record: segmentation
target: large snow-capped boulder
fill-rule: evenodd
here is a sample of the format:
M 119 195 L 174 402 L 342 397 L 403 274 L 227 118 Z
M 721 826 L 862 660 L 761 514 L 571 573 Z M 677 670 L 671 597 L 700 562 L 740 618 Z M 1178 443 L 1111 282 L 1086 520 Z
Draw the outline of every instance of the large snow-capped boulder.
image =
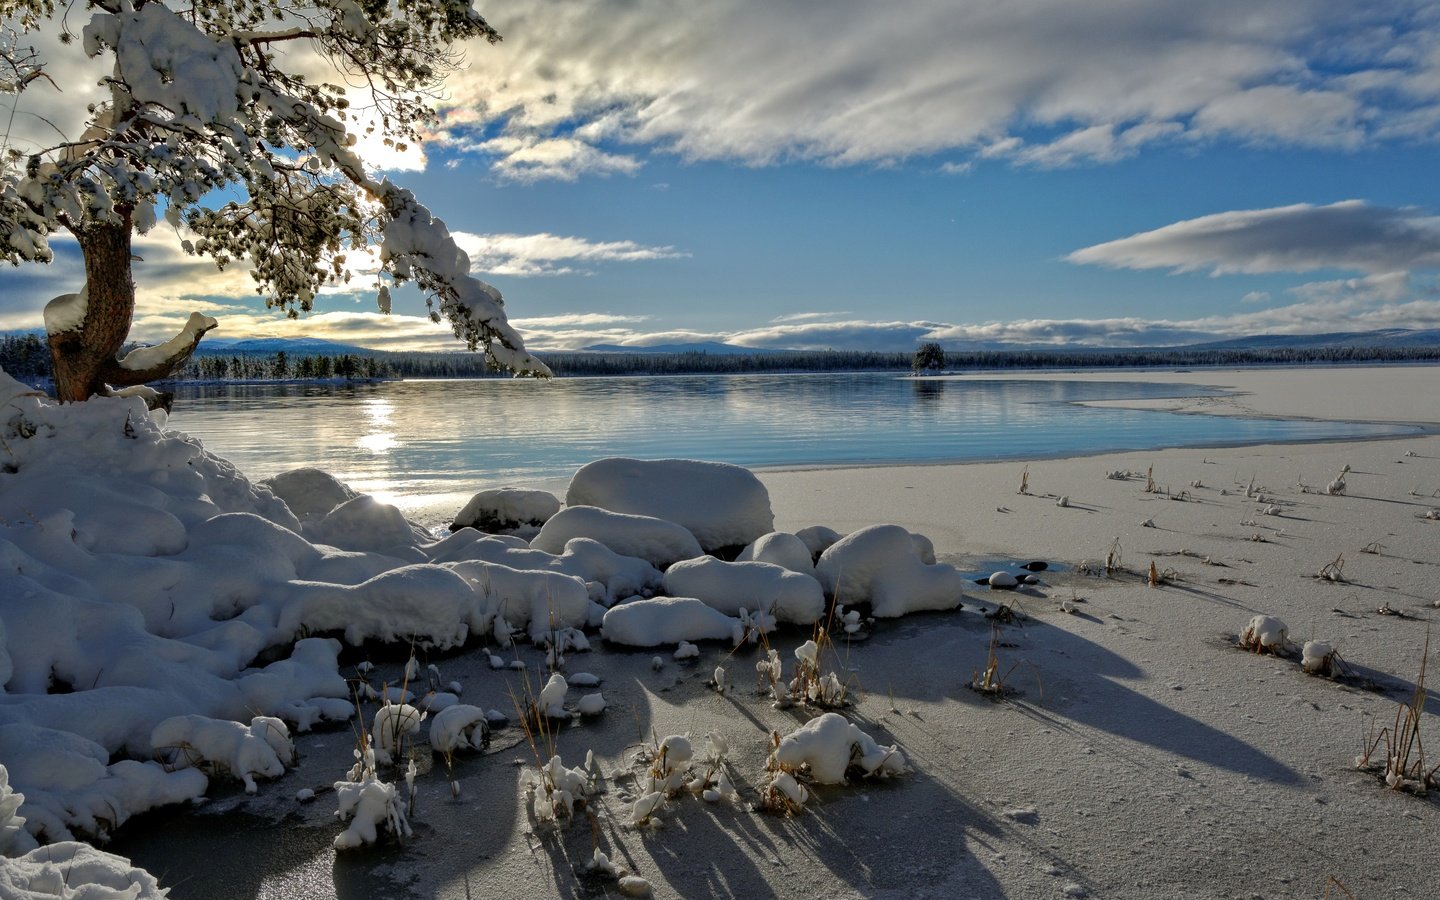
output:
M 323 517 L 338 506 L 357 497 L 358 493 L 329 473 L 309 466 L 286 471 L 260 481 L 260 485 L 267 487 L 284 502 L 303 524 Z
M 485 532 L 503 534 L 541 527 L 560 510 L 561 504 L 556 496 L 546 491 L 510 488 L 483 490 L 476 493 L 456 515 L 450 527 L 454 530 L 469 527 Z
M 675 563 L 664 574 L 664 591 L 672 596 L 696 598 L 728 615 L 738 616 L 742 608 L 749 612 L 762 611 L 782 622 L 809 626 L 819 620 L 825 609 L 824 596 L 819 582 L 812 576 L 798 573 L 764 562 L 726 562 L 709 556 Z
M 763 562 L 781 566 L 792 571 L 809 575 L 814 572 L 814 559 L 819 553 L 812 554 L 806 543 L 795 534 L 780 532 L 772 532 L 761 536 L 744 548 L 736 558 L 736 562 Z
M 773 515 L 767 490 L 751 471 L 731 464 L 678 459 L 644 460 L 610 457 L 587 464 L 574 474 L 566 494 L 566 506 L 593 506 L 615 512 L 649 516 L 675 522 L 688 529 L 706 551 L 742 547 L 773 529 Z
M 575 538 L 591 538 L 618 554 L 642 559 L 662 570 L 677 561 L 702 556 L 704 552 L 696 538 L 685 528 L 675 522 L 649 516 L 627 514 L 589 506 L 568 506 L 549 520 L 531 542 L 532 548 L 555 554 L 562 554 L 568 542 Z
M 418 548 L 431 540 L 429 533 L 405 519 L 397 507 L 380 502 L 368 495 L 360 495 L 342 503 L 321 517 L 305 526 L 305 535 L 313 542 L 351 551 L 381 553 L 411 562 L 424 562 L 427 556 Z
M 744 631 L 740 621 L 719 611 L 695 598 L 656 597 L 632 600 L 613 607 L 605 613 L 600 632 L 605 640 L 634 647 L 654 647 L 686 641 L 727 640 L 738 643 Z
M 816 566 L 816 575 L 829 597 L 843 604 L 870 603 L 873 615 L 882 618 L 897 617 L 915 611 L 955 609 L 962 601 L 965 578 L 954 567 L 943 564 L 926 565 L 921 556 L 922 546 L 909 531 L 897 525 L 883 524 L 861 529 L 834 543 L 821 556 Z

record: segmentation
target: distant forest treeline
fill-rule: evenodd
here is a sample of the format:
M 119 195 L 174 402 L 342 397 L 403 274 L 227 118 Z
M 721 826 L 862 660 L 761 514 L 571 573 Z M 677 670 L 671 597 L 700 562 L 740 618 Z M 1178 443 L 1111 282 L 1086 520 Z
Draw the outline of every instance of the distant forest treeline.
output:
M 1354 347 L 1299 348 L 1186 349 L 1182 348 L 1096 350 L 1090 349 L 945 351 L 944 369 L 950 371 L 1067 368 L 1134 368 L 1423 362 L 1440 362 L 1440 346 Z M 227 354 L 220 350 L 205 352 L 201 350 L 173 380 L 203 382 L 507 377 L 488 368 L 481 353 L 380 352 L 331 355 L 274 353 L 262 354 Z M 571 352 L 537 352 L 558 377 L 911 370 L 913 353 L 854 351 L 816 351 L 755 354 Z M 0 336 L 0 368 L 21 379 L 49 379 L 50 354 L 42 339 L 33 334 Z

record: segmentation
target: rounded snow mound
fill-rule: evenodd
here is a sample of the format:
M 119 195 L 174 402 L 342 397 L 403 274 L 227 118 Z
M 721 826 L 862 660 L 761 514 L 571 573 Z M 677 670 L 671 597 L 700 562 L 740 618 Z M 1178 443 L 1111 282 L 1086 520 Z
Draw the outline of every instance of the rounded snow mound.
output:
M 761 536 L 744 548 L 736 558 L 737 563 L 751 561 L 769 563 L 780 566 L 794 572 L 810 575 L 814 573 L 814 560 L 818 553 L 812 553 L 808 545 L 798 535 L 782 532 L 772 532 Z
M 317 521 L 305 525 L 305 534 L 312 542 L 351 551 L 382 553 L 412 562 L 424 562 L 427 558 L 418 548 L 431 537 L 422 529 L 407 520 L 396 507 L 383 503 L 368 495 L 358 495 L 334 508 Z
M 781 770 L 793 773 L 805 768 L 814 782 L 820 784 L 844 783 L 847 770 L 856 767 L 867 776 L 883 777 L 907 772 L 905 756 L 897 746 L 883 747 L 857 726 L 837 713 L 825 713 L 803 725 L 780 741 L 773 754 L 774 760 Z
M 522 529 L 540 527 L 560 510 L 561 504 L 558 498 L 546 491 L 511 488 L 500 488 L 480 491 L 474 495 L 455 517 L 450 527 L 454 530 L 468 527 L 489 533 L 501 534 L 512 533 Z
M 740 621 L 717 610 L 696 598 L 657 597 L 627 601 L 608 610 L 602 620 L 601 631 L 604 640 L 635 647 L 653 647 L 689 641 L 714 640 L 738 640 L 742 630 Z
M 310 467 L 303 467 L 284 472 L 260 481 L 260 485 L 267 487 L 284 502 L 302 523 L 322 518 L 343 503 L 356 498 L 359 494 L 329 473 Z
M 767 489 L 752 472 L 736 465 L 681 459 L 643 460 L 624 458 L 609 458 L 592 462 L 579 469 L 571 480 L 566 497 L 567 506 L 591 506 L 619 513 L 648 516 L 678 523 L 690 531 L 707 552 L 729 547 L 742 547 L 773 530 L 774 520 Z
M 741 609 L 764 612 L 779 621 L 802 625 L 811 625 L 819 620 L 825 609 L 823 592 L 816 578 L 764 562 L 740 562 L 728 563 L 712 557 L 703 557 L 674 563 L 664 574 L 665 591 L 672 596 L 693 597 L 728 615 L 738 616 Z
M 965 579 L 954 567 L 944 564 L 927 564 L 923 555 L 929 541 L 919 541 L 907 530 L 897 525 L 883 524 L 861 529 L 839 540 L 823 552 L 816 566 L 816 575 L 828 596 L 847 605 L 870 603 L 874 617 L 883 618 L 898 617 L 912 612 L 955 609 L 962 601 Z
M 678 561 L 702 556 L 704 552 L 694 535 L 683 526 L 672 521 L 643 515 L 621 513 L 591 506 L 569 506 L 550 518 L 531 542 L 531 548 L 554 554 L 563 554 L 568 542 L 575 538 L 591 538 L 620 555 L 639 558 L 662 570 Z

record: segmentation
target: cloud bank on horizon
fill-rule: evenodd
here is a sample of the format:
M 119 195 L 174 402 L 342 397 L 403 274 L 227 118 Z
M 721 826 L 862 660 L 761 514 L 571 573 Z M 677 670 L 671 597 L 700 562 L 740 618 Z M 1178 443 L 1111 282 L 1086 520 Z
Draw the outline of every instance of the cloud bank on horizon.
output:
M 536 350 L 717 340 L 757 348 L 909 349 L 919 341 L 1133 346 L 1184 343 L 1251 334 L 1440 327 L 1440 194 L 1413 168 L 1384 177 L 1392 152 L 1432 154 L 1440 133 L 1440 7 L 1416 0 L 1345 4 L 1316 0 L 1222 0 L 1179 7 L 1166 0 L 1016 0 L 999 4 L 977 0 L 844 0 L 818 5 L 738 0 L 543 0 L 489 12 L 506 41 L 468 50 L 468 66 L 451 78 L 428 149 L 401 156 L 370 147 L 373 163 L 454 200 L 444 213 L 477 274 L 505 290 L 515 323 Z M 223 337 L 316 336 L 387 349 L 455 349 L 447 329 L 429 322 L 417 297 L 397 301 L 397 315 L 381 319 L 367 288 L 337 292 L 297 325 L 265 312 L 243 270 L 222 272 L 183 255 L 163 228 L 137 242 L 141 308 L 132 336 L 143 341 L 168 336 L 194 307 L 221 317 Z M 56 264 L 1 274 L 0 328 L 34 328 L 45 300 L 78 287 L 75 247 L 58 242 Z M 19 110 L 12 138 L 77 126 L 58 111 Z M 809 194 L 777 195 L 768 173 L 826 183 Z M 78 63 L 59 73 L 70 101 L 97 76 Z M 942 198 L 949 221 L 924 219 L 915 194 Z M 743 221 L 712 213 L 744 191 Z M 785 221 L 795 246 L 770 240 L 769 221 Z M 1285 171 L 1286 178 L 1245 177 L 1245 166 Z M 853 206 L 828 208 L 833 192 L 859 196 Z M 958 222 L 954 239 L 919 239 Z M 749 265 L 759 254 L 786 257 L 768 267 Z

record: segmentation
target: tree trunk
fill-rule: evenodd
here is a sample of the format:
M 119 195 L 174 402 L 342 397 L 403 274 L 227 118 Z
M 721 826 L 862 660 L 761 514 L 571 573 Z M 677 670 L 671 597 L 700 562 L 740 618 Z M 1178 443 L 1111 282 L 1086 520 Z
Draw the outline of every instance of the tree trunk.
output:
M 107 391 L 107 387 L 129 387 L 164 378 L 186 362 L 207 330 L 214 327 L 214 320 L 194 315 L 179 340 L 169 342 L 165 357 L 138 364 L 122 365 L 117 356 L 128 336 L 135 309 L 135 288 L 132 277 L 131 212 L 125 209 L 119 223 L 95 223 L 75 231 L 83 256 L 86 279 L 84 289 L 87 296 L 85 315 L 79 327 L 48 335 L 54 370 L 56 397 L 62 402 L 77 402 Z
M 96 223 L 76 231 L 84 262 L 88 300 L 84 318 L 80 327 L 48 336 L 53 361 L 56 395 L 61 402 L 81 401 L 105 390 L 101 372 L 109 364 L 113 365 L 130 329 L 135 306 L 135 295 L 131 264 L 131 217 L 126 210 L 120 223 Z

